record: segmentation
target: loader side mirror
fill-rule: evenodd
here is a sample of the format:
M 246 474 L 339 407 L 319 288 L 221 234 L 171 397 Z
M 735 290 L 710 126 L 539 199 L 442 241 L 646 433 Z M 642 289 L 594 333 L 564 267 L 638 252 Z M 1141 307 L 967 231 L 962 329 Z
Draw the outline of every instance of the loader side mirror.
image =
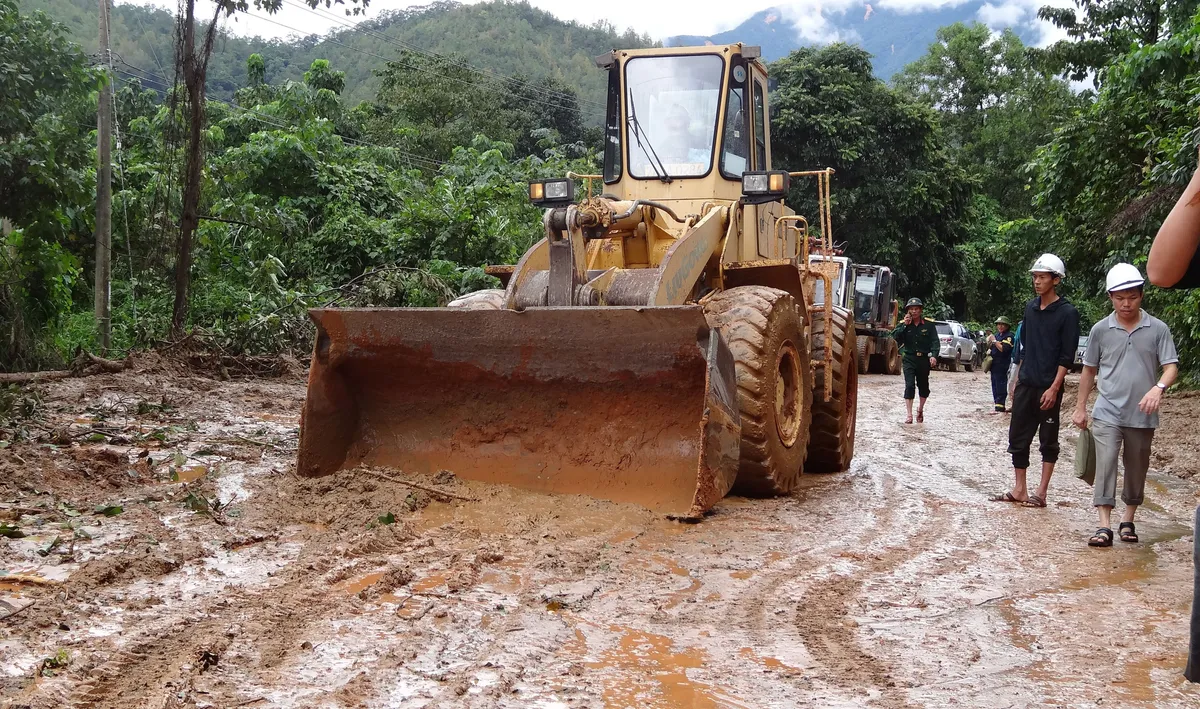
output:
M 742 173 L 742 201 L 746 204 L 760 204 L 782 200 L 790 189 L 790 174 L 785 171 L 756 171 Z
M 539 207 L 548 208 L 563 207 L 574 203 L 574 182 L 569 179 L 552 179 L 554 180 L 533 181 L 529 183 L 529 196 L 532 203 Z

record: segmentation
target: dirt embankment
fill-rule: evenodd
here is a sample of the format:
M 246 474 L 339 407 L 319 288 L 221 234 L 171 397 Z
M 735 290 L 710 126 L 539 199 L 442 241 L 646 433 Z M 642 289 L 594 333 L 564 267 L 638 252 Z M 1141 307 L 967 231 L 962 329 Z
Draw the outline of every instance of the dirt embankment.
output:
M 128 372 L 53 383 L 39 389 L 37 413 L 8 430 L 0 466 L 0 570 L 0 707 L 521 707 L 1060 706 L 1191 707 L 1200 695 L 1181 680 L 1191 576 L 1189 515 L 1196 503 L 1197 437 L 1188 433 L 1200 399 L 1175 393 L 1167 399 L 1146 506 L 1138 516 L 1143 543 L 1094 551 L 1084 543 L 1093 526 L 1089 489 L 1066 473 L 1056 476 L 1045 511 L 989 503 L 986 496 L 1008 485 L 1005 417 L 992 415 L 984 376 L 936 372 L 926 425 L 904 427 L 898 378 L 872 375 L 861 380 L 857 456 L 847 474 L 805 477 L 795 496 L 771 500 L 725 499 L 701 525 L 681 525 L 634 506 L 464 482 L 448 473 L 418 481 L 441 494 L 407 487 L 404 472 L 371 468 L 304 480 L 293 473 L 303 376 L 239 379 L 231 368 L 208 375 L 151 358 Z

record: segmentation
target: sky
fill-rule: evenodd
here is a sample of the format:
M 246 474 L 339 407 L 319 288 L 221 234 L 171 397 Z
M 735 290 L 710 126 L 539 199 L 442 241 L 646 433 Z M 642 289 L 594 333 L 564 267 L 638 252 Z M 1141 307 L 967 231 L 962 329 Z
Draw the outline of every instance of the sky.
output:
M 759 10 L 776 7 L 789 19 L 802 21 L 804 39 L 831 42 L 839 38 L 828 19 L 829 14 L 866 11 L 867 3 L 862 0 L 810 0 L 770 2 L 731 3 L 725 0 L 607 0 L 603 3 L 574 0 L 529 0 L 530 4 L 545 10 L 563 20 L 574 20 L 587 25 L 605 19 L 622 31 L 629 27 L 658 39 L 676 35 L 708 35 L 733 28 Z M 320 34 L 363 18 L 344 16 L 345 8 L 354 6 L 349 3 L 314 12 L 300 6 L 304 0 L 283 0 L 283 9 L 272 16 L 256 10 L 228 21 L 227 28 L 235 34 L 282 38 L 292 35 Z M 1019 24 L 1042 25 L 1044 45 L 1058 38 L 1055 29 L 1036 19 L 1037 7 L 1050 3 L 1045 0 L 991 0 L 979 11 L 979 20 L 996 29 Z M 967 0 L 868 0 L 874 11 L 886 9 L 902 12 L 915 12 L 962 4 Z M 366 17 L 377 17 L 382 11 L 401 9 L 427 4 L 429 0 L 372 0 L 366 11 Z M 173 10 L 173 3 L 162 0 L 115 0 L 119 3 L 166 6 Z M 207 0 L 200 0 L 196 10 L 210 16 L 213 5 Z M 1051 0 L 1058 5 L 1070 0 Z M 480 0 L 459 0 L 468 4 Z

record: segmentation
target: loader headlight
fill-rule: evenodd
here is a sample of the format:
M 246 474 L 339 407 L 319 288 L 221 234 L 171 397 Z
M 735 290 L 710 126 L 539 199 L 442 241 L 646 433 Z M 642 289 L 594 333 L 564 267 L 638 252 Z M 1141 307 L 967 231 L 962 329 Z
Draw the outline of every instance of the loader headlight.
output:
M 529 196 L 532 203 L 542 207 L 560 207 L 574 203 L 574 182 L 569 179 L 548 180 L 529 182 Z
M 764 171 L 760 172 L 747 172 L 742 175 L 742 186 L 743 202 L 750 204 L 759 204 L 778 200 L 784 197 L 790 188 L 790 174 L 785 171 Z

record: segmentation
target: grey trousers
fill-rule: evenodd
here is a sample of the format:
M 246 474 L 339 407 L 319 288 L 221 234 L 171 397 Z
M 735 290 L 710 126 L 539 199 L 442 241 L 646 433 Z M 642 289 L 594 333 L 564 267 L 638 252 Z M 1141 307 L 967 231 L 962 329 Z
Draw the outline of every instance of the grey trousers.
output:
M 1124 427 L 1094 419 L 1091 426 L 1096 448 L 1096 469 L 1093 502 L 1094 506 L 1115 506 L 1115 499 L 1119 455 L 1124 463 L 1124 476 L 1121 500 L 1128 505 L 1141 505 L 1144 500 L 1144 491 L 1149 462 L 1154 429 Z

